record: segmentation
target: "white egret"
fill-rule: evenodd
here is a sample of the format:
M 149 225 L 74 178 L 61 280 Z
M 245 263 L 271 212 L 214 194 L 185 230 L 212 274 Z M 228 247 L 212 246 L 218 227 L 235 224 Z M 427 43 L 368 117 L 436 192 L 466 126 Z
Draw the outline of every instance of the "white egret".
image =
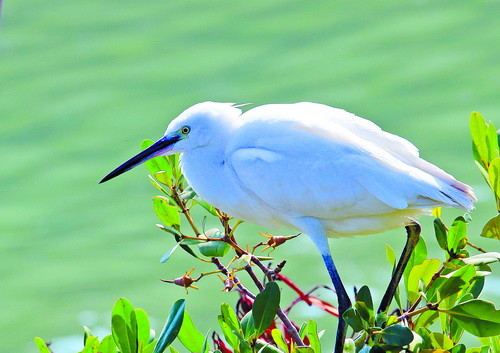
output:
M 412 221 L 434 207 L 453 207 L 471 210 L 475 199 L 472 189 L 434 165 L 420 158 L 417 148 L 405 139 L 382 130 L 375 124 L 346 111 L 315 103 L 271 104 L 254 108 L 244 113 L 232 103 L 203 102 L 188 108 L 169 124 L 164 136 L 151 146 L 112 171 L 101 182 L 111 179 L 155 156 L 181 153 L 181 167 L 187 181 L 200 197 L 233 217 L 268 227 L 284 226 L 296 229 L 308 235 L 320 251 L 337 293 L 341 315 L 351 304 L 330 254 L 327 238 L 377 233 L 406 225 L 410 236 Z M 340 316 L 335 349 L 336 353 L 341 353 L 345 336 L 345 324 Z M 386 294 L 387 307 L 394 293 Z M 412 247 L 408 245 L 405 251 L 407 258 Z

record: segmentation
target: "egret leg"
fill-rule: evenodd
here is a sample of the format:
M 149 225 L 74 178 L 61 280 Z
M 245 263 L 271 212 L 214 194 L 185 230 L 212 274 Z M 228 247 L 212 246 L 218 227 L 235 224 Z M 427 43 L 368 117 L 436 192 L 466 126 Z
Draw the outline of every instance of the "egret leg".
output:
M 385 312 L 388 308 L 393 298 L 404 271 L 414 249 L 419 240 L 421 228 L 418 222 L 414 221 L 409 225 L 407 227 L 406 225 L 407 239 L 405 246 L 397 264 L 395 271 L 393 272 L 391 280 L 381 301 L 380 305 L 378 309 L 378 313 Z
M 343 314 L 347 309 L 351 307 L 351 302 L 347 293 L 341 280 L 330 253 L 326 254 L 322 254 L 323 259 L 328 271 L 337 295 L 338 301 L 338 305 L 339 319 L 336 337 L 335 348 L 334 353 L 342 353 L 347 330 L 346 323 L 343 318 Z
M 342 353 L 343 351 L 344 343 L 346 335 L 346 324 L 343 318 L 343 314 L 347 309 L 351 307 L 351 302 L 339 275 L 331 255 L 326 236 L 320 233 L 308 233 L 309 236 L 313 241 L 319 250 L 329 274 L 337 295 L 338 301 L 339 320 L 336 337 L 334 353 Z

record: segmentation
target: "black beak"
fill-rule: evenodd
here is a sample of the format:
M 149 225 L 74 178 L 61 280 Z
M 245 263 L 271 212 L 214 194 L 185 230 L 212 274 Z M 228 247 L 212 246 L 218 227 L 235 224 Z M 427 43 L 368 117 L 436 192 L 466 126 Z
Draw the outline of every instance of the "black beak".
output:
M 103 178 L 99 183 L 103 183 L 120 175 L 125 172 L 150 159 L 156 157 L 160 155 L 165 154 L 166 150 L 179 140 L 180 138 L 176 136 L 172 137 L 165 136 L 159 140 L 149 147 L 133 157 L 115 169 Z

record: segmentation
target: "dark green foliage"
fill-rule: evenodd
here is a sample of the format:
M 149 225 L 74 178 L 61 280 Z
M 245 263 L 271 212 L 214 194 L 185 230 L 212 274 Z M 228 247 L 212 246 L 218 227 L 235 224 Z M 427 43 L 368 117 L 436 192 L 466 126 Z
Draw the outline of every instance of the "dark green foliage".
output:
M 279 307 L 280 299 L 280 290 L 278 286 L 275 282 L 268 282 L 264 290 L 260 293 L 259 293 L 255 299 L 252 310 L 253 321 L 255 328 L 257 337 L 261 335 L 271 324 L 273 322 Z
M 413 341 L 413 335 L 409 328 L 404 326 L 398 325 L 393 325 L 387 327 L 380 333 L 384 342 L 388 344 L 388 345 L 401 347 L 406 345 Z
M 181 299 L 174 303 L 171 309 L 165 325 L 162 331 L 154 348 L 154 353 L 161 353 L 174 341 L 178 334 L 181 328 L 184 316 L 185 300 Z

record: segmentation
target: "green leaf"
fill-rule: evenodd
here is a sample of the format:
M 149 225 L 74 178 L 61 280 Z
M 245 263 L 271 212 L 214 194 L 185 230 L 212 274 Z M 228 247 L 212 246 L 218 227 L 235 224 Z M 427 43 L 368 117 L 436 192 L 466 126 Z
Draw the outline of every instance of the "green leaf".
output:
M 454 318 L 465 330 L 474 335 L 480 337 L 486 337 L 495 336 L 500 334 L 500 310 L 497 310 L 491 302 L 478 299 L 473 299 L 459 304 L 449 310 L 443 310 L 448 314 Z
M 496 353 L 496 351 L 490 351 L 490 347 L 488 346 L 484 346 L 480 347 L 476 347 L 470 348 L 466 350 L 466 353 Z
M 84 338 L 83 343 L 85 347 L 86 342 L 88 337 L 94 336 L 92 332 L 87 326 L 83 326 L 84 332 Z
M 194 199 L 196 203 L 203 207 L 206 210 L 211 214 L 217 217 L 218 217 L 218 212 L 217 214 L 216 208 L 205 201 L 198 197 L 195 197 Z
M 279 348 L 284 352 L 288 352 L 288 347 L 286 343 L 280 330 L 278 329 L 274 329 L 271 331 L 271 335 L 274 341 Z
M 424 328 L 429 327 L 438 319 L 439 315 L 437 311 L 428 310 L 430 311 L 426 311 L 419 315 L 415 321 L 415 330 L 417 330 L 420 328 Z
M 175 302 L 171 308 L 165 325 L 154 348 L 154 353 L 161 353 L 174 341 L 178 334 L 182 325 L 183 319 L 184 318 L 185 300 L 184 299 L 180 299 Z
M 420 280 L 422 280 L 426 287 L 430 282 L 434 274 L 437 272 L 441 265 L 440 261 L 436 259 L 425 259 L 421 264 L 413 267 L 410 272 L 408 278 L 408 282 L 406 285 L 408 295 L 407 295 L 409 304 L 412 305 L 420 296 L 420 292 L 419 288 Z
M 137 352 L 138 342 L 138 335 L 136 315 L 133 307 L 129 301 L 124 298 L 119 298 L 115 304 L 112 311 L 112 334 L 116 344 L 122 353 L 133 353 Z
M 79 352 L 81 353 L 97 353 L 99 346 L 99 342 L 98 338 L 94 336 L 91 336 L 87 338 L 86 343 L 82 351 Z
M 464 330 L 458 323 L 456 320 L 449 320 L 450 322 L 449 336 L 453 342 L 459 342 L 461 337 L 462 337 Z M 464 345 L 464 349 L 465 351 L 465 347 Z
M 458 344 L 449 350 L 450 353 L 466 353 L 466 348 L 464 344 Z
M 156 341 L 154 341 L 150 342 L 146 347 L 144 347 L 141 353 L 153 353 L 154 348 L 156 343 Z M 171 346 L 170 348 L 172 348 Z
M 208 353 L 210 350 L 210 346 L 208 342 L 210 336 L 210 332 L 206 332 L 208 333 L 205 335 L 201 351 L 201 353 Z
M 172 173 L 171 170 L 170 164 L 168 162 L 167 157 L 163 156 L 159 156 L 161 157 L 156 157 L 149 160 L 145 162 L 146 167 L 147 167 L 151 174 L 155 175 L 154 174 L 161 171 L 164 171 Z M 155 142 L 153 141 L 148 139 L 144 139 L 141 145 L 141 150 L 144 150 L 149 147 Z
M 98 351 L 100 353 L 116 353 L 117 351 L 116 345 L 112 335 L 107 335 L 109 336 L 104 337 L 99 346 Z
M 135 309 L 135 313 L 136 317 L 138 332 L 138 342 L 142 342 L 142 346 L 145 347 L 149 342 L 151 337 L 150 336 L 150 326 L 149 319 L 146 312 L 144 310 L 140 309 Z
M 244 254 L 237 258 L 236 260 L 232 261 L 230 266 L 232 270 L 233 269 L 237 270 L 242 269 L 249 265 L 252 259 L 252 255 L 250 254 Z
M 309 337 L 309 343 L 310 345 L 313 349 L 315 353 L 321 353 L 321 346 L 320 339 L 318 335 L 317 324 L 314 320 L 310 319 L 308 321 L 307 334 L 308 339 Z
M 495 262 L 500 261 L 500 253 L 498 252 L 486 252 L 488 253 L 483 253 L 465 258 L 461 259 L 467 264 L 478 265 L 484 264 L 487 264 Z
M 257 331 L 255 326 L 254 319 L 252 315 L 252 311 L 249 311 L 241 320 L 241 325 L 245 339 L 250 340 L 259 336 L 260 334 L 261 333 L 257 334 Z
M 182 343 L 187 350 L 193 353 L 202 353 L 204 338 L 203 334 L 200 333 L 195 326 L 190 316 L 187 311 L 185 311 L 183 321 L 178 336 L 179 341 Z
M 486 142 L 488 149 L 489 155 L 490 165 L 491 167 L 491 163 L 495 158 L 499 157 L 499 140 L 500 138 L 494 125 L 491 121 L 488 125 L 486 135 Z
M 302 346 L 299 346 L 294 348 L 293 353 L 315 353 L 313 349 L 313 348 L 306 346 L 300 347 Z
M 491 163 L 488 169 L 488 173 L 489 177 L 490 185 L 494 193 L 497 200 L 497 206 L 500 206 L 500 201 L 499 203 L 500 197 L 500 158 L 497 157 L 491 161 Z M 500 210 L 500 207 L 497 208 Z
M 373 311 L 373 302 L 371 294 L 369 288 L 365 285 L 364 284 L 359 290 L 356 295 L 356 301 L 363 302 L 369 310 Z
M 180 235 L 179 231 L 174 228 L 170 227 L 167 227 L 162 224 L 156 224 L 155 226 L 164 231 L 170 234 L 175 236 L 177 238 L 175 239 L 180 239 Z
M 284 352 L 280 349 L 261 339 L 257 339 L 255 344 L 255 348 L 257 353 L 282 353 Z M 288 350 L 284 351 L 287 352 Z
M 233 331 L 233 333 L 237 336 L 239 343 L 238 341 L 238 346 L 237 351 L 239 351 L 241 353 L 247 353 L 253 352 L 253 351 L 250 345 L 247 341 L 240 333 Z
M 359 314 L 355 309 L 351 307 L 344 312 L 343 317 L 345 321 L 354 331 L 355 332 L 359 332 L 365 329 L 365 325 L 364 325 L 360 315 Z
M 356 352 L 356 348 L 354 340 L 351 338 L 346 338 L 344 344 L 343 353 L 354 353 Z M 318 351 L 314 350 L 315 353 L 318 353 L 316 352 Z
M 392 247 L 387 244 L 386 245 L 386 257 L 388 261 L 392 266 L 394 268 L 396 264 L 396 256 L 394 251 Z
M 180 179 L 182 175 L 182 174 L 179 167 L 179 154 L 176 154 L 172 155 L 166 156 L 171 168 L 176 177 L 176 178 Z
M 148 176 L 148 177 L 152 185 L 156 188 L 162 192 L 167 195 L 169 195 L 169 192 L 163 188 L 160 184 L 153 176 L 149 175 Z M 170 203 L 171 205 L 175 205 L 175 202 L 170 198 L 169 197 Z
M 447 231 L 445 226 L 441 220 L 442 219 L 436 218 L 434 221 L 434 226 L 435 236 L 440 247 L 444 250 L 448 250 L 447 239 Z
M 201 254 L 208 257 L 222 257 L 227 254 L 227 253 L 231 248 L 231 247 L 228 243 L 221 241 L 207 241 L 209 242 L 205 242 L 198 244 L 198 248 Z
M 233 332 L 227 323 L 223 321 L 222 315 L 218 315 L 218 321 L 219 325 L 221 328 L 226 341 L 233 349 L 237 350 L 239 346 L 239 342 L 238 338 Z
M 179 244 L 182 249 L 193 257 L 197 259 L 200 259 L 200 257 L 196 254 L 194 252 L 189 246 L 183 244 L 185 240 L 180 237 L 182 236 L 174 235 L 174 237 Z M 169 256 L 172 254 L 168 255 Z
M 268 282 L 266 285 L 264 290 L 256 296 L 253 304 L 252 313 L 253 319 L 257 333 L 257 336 L 260 336 L 271 324 L 273 322 L 279 307 L 280 297 L 280 290 L 278 285 L 274 282 Z
M 308 323 L 306 322 L 302 324 L 299 331 L 299 336 L 300 336 L 303 341 L 305 337 L 306 336 Z
M 168 199 L 162 196 L 155 196 L 153 199 L 153 205 L 155 212 L 160 220 L 167 226 L 177 228 L 180 226 L 180 216 L 177 207 L 170 205 Z
M 169 187 L 173 185 L 173 183 L 171 171 L 161 171 L 154 173 L 154 178 L 163 184 L 169 186 Z
M 39 350 L 40 353 L 51 353 L 51 352 L 46 343 L 39 337 L 35 337 L 34 341 Z
M 381 334 L 382 338 L 387 345 L 398 346 L 403 346 L 409 344 L 413 339 L 413 334 L 409 328 L 398 324 L 389 326 L 382 330 Z
M 479 341 L 484 345 L 490 346 L 492 350 L 492 352 L 496 353 L 500 352 L 500 336 L 494 336 L 490 337 L 479 337 Z
M 182 239 L 181 241 L 177 243 L 167 252 L 161 257 L 160 261 L 161 263 L 165 263 L 177 249 L 181 244 L 182 243 Z
M 438 349 L 448 350 L 452 348 L 454 345 L 453 341 L 450 338 L 443 334 L 438 332 L 432 332 L 430 335 L 430 339 L 433 346 Z
M 374 323 L 375 319 L 373 310 L 368 309 L 365 303 L 363 302 L 356 301 L 354 305 L 354 307 L 358 313 L 361 318 L 370 326 Z
M 489 220 L 484 227 L 481 233 L 481 237 L 496 239 L 500 240 L 500 214 L 499 214 Z
M 242 330 L 241 325 L 239 321 L 237 316 L 232 308 L 226 303 L 221 303 L 221 312 L 222 320 L 228 325 L 230 329 L 234 331 L 239 332 Z
M 449 230 L 447 236 L 447 241 L 448 249 L 450 253 L 455 254 L 459 252 L 465 245 L 465 239 L 467 235 L 467 228 L 466 223 L 464 217 L 461 216 L 456 218 Z
M 197 194 L 196 193 L 189 185 L 183 192 L 179 195 L 182 199 L 187 200 L 193 199 Z
M 476 268 L 472 265 L 467 265 L 444 276 L 442 280 L 443 281 L 442 285 L 438 287 L 439 299 L 442 300 L 448 297 L 457 293 L 464 288 L 467 287 L 476 274 Z
M 421 337 L 422 337 L 422 343 L 420 344 L 420 348 L 423 349 L 430 349 L 431 347 L 430 330 L 425 327 L 420 327 L 417 331 L 418 335 Z
M 487 168 L 491 159 L 490 159 L 494 154 L 494 150 L 496 146 L 498 152 L 498 141 L 496 135 L 493 139 L 497 141 L 495 146 L 495 141 L 492 141 L 491 136 L 488 125 L 482 116 L 476 112 L 472 112 L 470 120 L 470 129 L 473 142 L 473 154 L 474 158 L 479 164 L 485 168 Z

